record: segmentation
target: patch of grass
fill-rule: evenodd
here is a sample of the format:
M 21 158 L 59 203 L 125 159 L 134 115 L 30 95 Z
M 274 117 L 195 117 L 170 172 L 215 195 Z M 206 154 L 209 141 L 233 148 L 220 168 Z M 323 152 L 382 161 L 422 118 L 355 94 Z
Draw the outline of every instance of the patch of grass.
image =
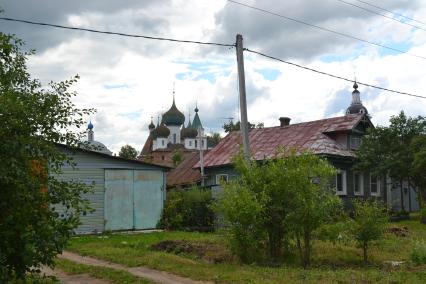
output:
M 67 274 L 87 274 L 94 278 L 107 280 L 108 282 L 120 284 L 122 283 L 129 284 L 137 283 L 144 284 L 154 283 L 155 282 L 135 276 L 126 271 L 122 271 L 110 268 L 80 264 L 75 262 L 64 259 L 56 259 L 56 266 Z
M 73 238 L 69 246 L 68 250 L 84 255 L 88 255 L 132 267 L 137 266 L 146 266 L 154 269 L 166 271 L 197 280 L 204 280 L 215 281 L 219 283 L 426 283 L 426 267 L 419 266 L 415 267 L 408 264 L 410 252 L 415 240 L 426 239 L 426 225 L 420 224 L 418 220 L 414 219 L 391 224 L 392 227 L 408 227 L 409 236 L 405 237 L 400 237 L 387 233 L 384 241 L 371 247 L 370 254 L 371 264 L 365 268 L 362 263 L 362 251 L 353 244 L 335 244 L 325 241 L 318 241 L 314 243 L 312 268 L 304 270 L 300 267 L 297 258 L 294 264 L 288 263 L 279 267 L 268 267 L 257 265 L 242 265 L 236 262 L 212 263 L 198 257 L 183 253 L 177 254 L 173 251 L 167 252 L 151 250 L 151 245 L 167 240 L 180 240 L 194 244 L 204 243 L 215 244 L 226 249 L 225 241 L 220 234 L 204 233 L 176 232 L 159 232 L 146 234 L 124 235 L 88 236 Z M 403 261 L 407 263 L 398 268 L 394 268 L 384 265 L 384 261 Z

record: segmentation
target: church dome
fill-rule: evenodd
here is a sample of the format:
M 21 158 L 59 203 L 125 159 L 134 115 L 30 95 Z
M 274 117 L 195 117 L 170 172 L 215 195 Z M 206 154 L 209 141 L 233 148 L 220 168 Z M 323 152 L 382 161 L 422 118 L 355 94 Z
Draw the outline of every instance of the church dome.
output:
M 183 128 L 181 131 L 181 137 L 184 138 L 194 138 L 198 135 L 198 131 L 195 129 L 191 127 L 187 127 L 189 128 Z
M 150 131 L 156 128 L 155 127 L 155 126 L 151 118 L 151 122 L 148 127 Z
M 112 155 L 112 152 L 102 143 L 98 141 L 94 141 L 88 141 L 84 142 L 84 144 L 83 148 L 84 148 L 87 150 L 93 151 L 109 155 Z
M 367 110 L 363 105 L 360 98 L 360 93 L 358 90 L 358 85 L 355 81 L 353 87 L 354 89 L 352 93 L 352 100 L 351 105 L 347 108 L 346 113 L 347 114 L 368 114 L 368 112 Z
M 173 103 L 171 107 L 167 112 L 163 114 L 162 119 L 162 123 L 166 124 L 168 126 L 179 126 L 183 124 L 185 120 L 185 117 L 183 113 L 178 110 L 175 104 L 175 100 L 173 98 Z
M 153 133 L 153 137 L 154 139 L 158 137 L 165 138 L 167 138 L 170 134 L 170 130 L 162 123 L 161 125 L 154 129 L 152 133 Z

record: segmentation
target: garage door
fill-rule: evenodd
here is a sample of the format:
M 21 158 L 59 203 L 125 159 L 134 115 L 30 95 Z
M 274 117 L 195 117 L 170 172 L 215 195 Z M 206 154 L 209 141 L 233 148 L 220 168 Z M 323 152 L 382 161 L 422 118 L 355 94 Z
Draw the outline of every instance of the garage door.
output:
M 163 204 L 162 191 L 162 186 L 163 182 L 162 173 L 158 171 L 130 170 L 105 170 L 105 230 L 112 230 L 146 229 L 155 228 L 157 223 L 160 218 Z

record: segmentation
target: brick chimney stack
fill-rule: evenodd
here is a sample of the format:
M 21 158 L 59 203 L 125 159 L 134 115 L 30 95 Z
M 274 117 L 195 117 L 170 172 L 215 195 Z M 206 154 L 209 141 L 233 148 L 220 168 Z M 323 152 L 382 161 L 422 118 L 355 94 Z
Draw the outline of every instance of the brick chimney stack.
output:
M 291 118 L 287 117 L 281 117 L 279 118 L 280 122 L 280 126 L 282 127 L 290 125 Z

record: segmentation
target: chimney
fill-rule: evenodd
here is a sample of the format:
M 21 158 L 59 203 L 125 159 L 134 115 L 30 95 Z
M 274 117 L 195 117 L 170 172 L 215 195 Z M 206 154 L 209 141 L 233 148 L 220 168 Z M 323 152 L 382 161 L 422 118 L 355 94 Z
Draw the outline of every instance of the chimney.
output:
M 287 117 L 281 117 L 279 118 L 280 122 L 280 126 L 282 127 L 290 125 L 290 122 L 291 118 Z

